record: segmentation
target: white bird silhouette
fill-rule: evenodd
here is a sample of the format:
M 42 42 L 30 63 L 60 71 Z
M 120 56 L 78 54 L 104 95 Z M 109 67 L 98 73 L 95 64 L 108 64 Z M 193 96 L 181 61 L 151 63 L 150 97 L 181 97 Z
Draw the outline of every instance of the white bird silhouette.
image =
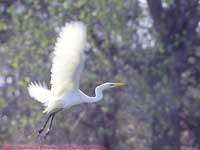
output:
M 88 103 L 100 101 L 103 97 L 103 90 L 124 85 L 123 83 L 112 83 L 108 82 L 96 87 L 95 90 L 95 97 L 90 97 L 83 93 L 79 88 L 80 76 L 84 66 L 85 56 L 84 52 L 84 48 L 86 44 L 86 26 L 81 22 L 76 21 L 74 22 L 67 23 L 62 29 L 57 40 L 55 47 L 54 54 L 53 63 L 51 71 L 51 89 L 48 89 L 46 85 L 38 82 L 33 82 L 29 84 L 28 89 L 30 96 L 41 103 L 47 108 L 42 112 L 49 113 L 49 116 L 43 127 L 39 130 L 39 134 L 43 132 L 50 118 L 51 118 L 50 125 L 46 132 L 45 136 L 48 135 L 51 129 L 53 121 L 55 114 L 64 108 L 68 108 L 74 105 L 84 103 Z

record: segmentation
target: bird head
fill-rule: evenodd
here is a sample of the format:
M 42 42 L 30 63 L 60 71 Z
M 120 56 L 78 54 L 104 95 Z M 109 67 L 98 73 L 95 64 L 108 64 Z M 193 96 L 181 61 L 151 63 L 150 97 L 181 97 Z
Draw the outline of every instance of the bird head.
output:
M 117 87 L 120 87 L 126 85 L 123 83 L 115 83 L 107 82 L 99 86 L 103 89 L 109 89 Z
M 108 82 L 104 83 L 100 85 L 95 88 L 95 93 L 96 95 L 92 101 L 92 102 L 96 101 L 94 102 L 102 100 L 103 96 L 103 91 L 109 89 L 122 86 L 126 85 L 123 83 L 113 83 Z M 88 101 L 91 102 L 91 100 Z

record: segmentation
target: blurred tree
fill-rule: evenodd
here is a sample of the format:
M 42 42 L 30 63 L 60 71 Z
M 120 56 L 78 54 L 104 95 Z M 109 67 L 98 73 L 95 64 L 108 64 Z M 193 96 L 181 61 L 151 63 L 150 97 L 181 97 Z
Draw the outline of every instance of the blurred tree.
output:
M 150 63 L 149 69 L 147 77 L 148 81 L 153 93 L 154 93 L 156 102 L 153 108 L 154 113 L 152 123 L 152 128 L 153 140 L 152 149 L 156 150 L 160 150 L 160 146 L 167 150 L 170 149 L 177 150 L 181 150 L 181 121 L 185 122 L 186 119 L 190 124 L 194 124 L 188 120 L 190 117 L 184 115 L 184 110 L 188 107 L 194 107 L 190 104 L 195 103 L 199 105 L 198 99 L 194 98 L 192 90 L 199 90 L 199 75 L 200 77 L 199 57 L 198 53 L 200 44 L 199 42 L 200 38 L 199 32 L 200 8 L 198 0 L 185 1 L 177 0 L 168 1 L 154 0 L 147 0 L 151 16 L 154 22 L 154 28 L 157 34 L 157 38 L 160 43 L 160 47 L 156 53 L 154 58 Z M 196 128 L 190 128 L 196 135 L 195 139 L 200 139 Z M 196 118 L 195 122 L 199 121 L 199 114 Z M 194 114 L 191 116 L 193 119 L 196 114 L 192 111 Z M 199 141 L 195 143 L 199 148 Z
M 104 149 L 132 149 L 132 147 L 146 147 L 148 140 L 142 141 L 146 135 L 147 128 L 137 127 L 133 124 L 137 118 L 130 115 L 136 112 L 129 111 L 133 108 L 135 102 L 133 99 L 133 83 L 137 84 L 133 78 L 134 74 L 133 66 L 140 68 L 140 58 L 142 58 L 144 52 L 138 53 L 133 53 L 136 49 L 142 47 L 141 33 L 137 32 L 137 28 L 141 25 L 138 17 L 142 11 L 139 2 L 135 0 L 120 1 L 116 0 L 108 1 L 104 0 L 100 1 L 84 0 L 69 1 L 41 0 L 37 1 L 31 0 L 20 0 L 16 1 L 0 1 L 0 7 L 1 15 L 0 30 L 1 34 L 0 38 L 2 44 L 0 50 L 2 89 L 0 103 L 1 117 L 0 140 L 5 144 L 53 144 L 57 145 L 70 144 L 81 144 L 85 145 L 90 144 L 99 144 Z M 93 94 L 94 87 L 101 82 L 109 81 L 121 81 L 128 82 L 127 88 L 118 90 L 106 96 L 102 103 L 89 105 L 82 105 L 66 111 L 66 115 L 61 115 L 57 116 L 54 134 L 49 136 L 45 141 L 35 140 L 36 129 L 43 123 L 41 112 L 42 108 L 35 101 L 29 101 L 30 97 L 28 96 L 26 87 L 30 80 L 36 80 L 48 82 L 51 64 L 51 55 L 58 32 L 65 22 L 71 20 L 80 20 L 86 23 L 88 27 L 88 34 L 87 57 L 86 68 L 81 81 L 81 87 L 86 93 Z M 144 120 L 138 119 L 138 123 L 145 124 Z M 128 119 L 127 117 L 126 113 L 130 113 Z M 138 137 L 136 142 L 133 137 Z M 141 132 L 136 130 L 141 128 Z M 137 57 L 137 60 L 131 59 Z
M 199 122 L 200 118 L 199 65 L 200 52 L 199 47 L 199 4 L 198 0 L 183 1 L 179 0 L 138 0 L 103 0 L 99 1 L 85 0 L 69 0 L 65 1 L 53 0 L 16 0 L 0 0 L 0 70 L 0 114 L 0 144 L 17 144 L 42 145 L 46 144 L 61 145 L 72 144 L 81 145 L 96 144 L 107 150 L 113 149 L 117 150 L 124 149 L 129 150 L 136 149 L 143 150 L 150 149 L 154 150 L 181 149 L 182 146 L 199 147 L 200 140 Z M 73 20 L 80 20 L 86 23 L 88 27 L 87 59 L 85 70 L 82 76 L 81 89 L 92 96 L 95 85 L 107 81 L 123 81 L 127 83 L 126 88 L 119 89 L 108 94 L 101 103 L 77 106 L 57 116 L 54 130 L 45 141 L 36 138 L 36 131 L 43 123 L 42 109 L 38 103 L 31 100 L 27 93 L 27 84 L 32 80 L 44 81 L 49 84 L 52 53 L 58 32 L 65 22 Z

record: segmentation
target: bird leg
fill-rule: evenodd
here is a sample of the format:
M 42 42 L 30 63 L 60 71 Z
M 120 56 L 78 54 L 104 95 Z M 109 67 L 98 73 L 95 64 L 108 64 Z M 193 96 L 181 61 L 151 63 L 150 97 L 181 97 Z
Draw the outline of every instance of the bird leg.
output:
M 55 112 L 51 113 L 51 120 L 49 128 L 48 128 L 46 133 L 45 136 L 46 137 L 50 132 L 51 131 L 53 122 L 56 114 L 62 110 L 63 109 L 60 109 Z
M 45 123 L 42 128 L 38 131 L 39 135 L 43 132 L 47 125 L 51 117 L 50 125 L 49 128 L 48 128 L 46 133 L 45 136 L 45 137 L 50 133 L 52 126 L 54 118 L 57 113 L 63 109 L 59 109 L 59 110 L 51 113 L 48 117 Z
M 42 128 L 38 131 L 39 135 L 43 132 L 49 120 L 52 116 L 54 114 L 50 114 L 47 119 L 45 123 Z
M 45 136 L 45 137 L 50 133 L 52 126 L 54 118 L 57 112 L 53 113 L 52 114 L 50 125 L 49 128 L 48 128 L 46 133 Z

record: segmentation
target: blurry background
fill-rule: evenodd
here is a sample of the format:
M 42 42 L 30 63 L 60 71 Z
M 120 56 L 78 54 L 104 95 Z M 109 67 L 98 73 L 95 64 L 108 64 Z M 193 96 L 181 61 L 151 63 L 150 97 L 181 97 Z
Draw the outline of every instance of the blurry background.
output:
M 64 1 L 54 0 L 0 0 L 0 98 L 0 145 L 46 145 L 65 145 L 69 144 L 86 145 L 100 145 L 103 150 L 181 150 L 200 147 L 200 30 L 200 0 L 101 0 L 97 1 L 89 0 L 68 0 Z M 126 83 L 126 87 L 108 91 L 103 101 L 93 104 L 84 104 L 76 106 L 57 115 L 54 123 L 53 130 L 46 140 L 37 138 L 37 131 L 43 124 L 47 116 L 42 113 L 43 107 L 37 102 L 28 96 L 27 85 L 31 81 L 45 81 L 49 87 L 50 72 L 52 53 L 59 30 L 66 22 L 72 20 L 80 20 L 87 24 L 88 28 L 87 61 L 81 80 L 81 89 L 89 95 L 94 95 L 94 88 L 101 83 L 108 81 L 122 81 Z

